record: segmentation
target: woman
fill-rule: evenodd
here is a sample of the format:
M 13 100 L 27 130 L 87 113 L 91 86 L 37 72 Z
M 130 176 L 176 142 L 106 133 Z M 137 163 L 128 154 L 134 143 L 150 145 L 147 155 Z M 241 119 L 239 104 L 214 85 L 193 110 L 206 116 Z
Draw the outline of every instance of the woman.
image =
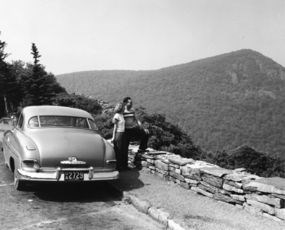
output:
M 115 113 L 113 118 L 112 121 L 114 123 L 113 136 L 111 140 L 111 142 L 113 142 L 116 155 L 117 163 L 117 170 L 121 171 L 128 168 L 128 156 L 127 151 L 125 145 L 126 147 L 125 141 L 126 143 L 125 130 L 125 121 L 123 115 L 124 107 L 122 103 L 118 103 L 115 107 L 114 109 L 114 113 Z

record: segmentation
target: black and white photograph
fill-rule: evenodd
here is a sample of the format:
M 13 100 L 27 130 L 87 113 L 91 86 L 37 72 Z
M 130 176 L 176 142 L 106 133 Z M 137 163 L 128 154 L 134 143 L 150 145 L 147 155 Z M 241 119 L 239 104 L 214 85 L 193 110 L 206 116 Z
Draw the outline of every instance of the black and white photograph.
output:
M 285 230 L 285 0 L 25 0 L 0 0 L 0 226 L 1 230 L 35 230 L 40 229 L 75 230 Z

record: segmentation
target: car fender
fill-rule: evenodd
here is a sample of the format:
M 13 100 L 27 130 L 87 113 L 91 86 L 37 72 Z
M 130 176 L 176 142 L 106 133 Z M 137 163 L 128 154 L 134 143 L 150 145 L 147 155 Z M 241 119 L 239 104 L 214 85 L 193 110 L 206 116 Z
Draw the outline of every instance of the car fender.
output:
M 10 158 L 12 157 L 14 161 L 15 170 L 16 169 L 20 168 L 22 160 L 26 159 L 39 160 L 39 153 L 37 148 L 34 142 L 30 138 L 20 131 L 16 129 L 14 130 L 5 132 L 4 140 L 5 156 L 5 162 L 9 163 L 10 168 L 11 168 L 10 163 Z M 32 145 L 33 149 L 30 149 Z

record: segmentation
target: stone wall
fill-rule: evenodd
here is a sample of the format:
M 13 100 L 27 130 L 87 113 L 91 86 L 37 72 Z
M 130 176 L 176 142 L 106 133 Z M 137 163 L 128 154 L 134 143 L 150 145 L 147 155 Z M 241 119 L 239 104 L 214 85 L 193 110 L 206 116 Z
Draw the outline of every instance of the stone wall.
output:
M 199 194 L 243 208 L 251 213 L 264 216 L 279 221 L 285 221 L 285 179 L 277 177 L 269 178 L 264 178 L 248 173 L 244 168 L 232 170 L 225 169 L 215 165 L 202 161 L 185 158 L 175 154 L 163 151 L 152 150 L 140 156 L 139 164 L 151 173 L 164 179 L 178 184 L 185 189 L 191 190 Z M 137 146 L 130 146 L 129 161 L 133 162 L 134 153 L 137 151 Z

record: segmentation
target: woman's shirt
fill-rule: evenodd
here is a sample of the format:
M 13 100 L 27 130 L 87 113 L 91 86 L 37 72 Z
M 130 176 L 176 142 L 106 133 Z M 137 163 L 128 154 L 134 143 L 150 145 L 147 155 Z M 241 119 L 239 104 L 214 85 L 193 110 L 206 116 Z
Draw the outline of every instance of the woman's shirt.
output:
M 112 120 L 114 124 L 117 124 L 117 128 L 116 132 L 124 132 L 125 130 L 125 120 L 123 115 L 119 113 L 116 113 L 113 118 L 113 120 Z

